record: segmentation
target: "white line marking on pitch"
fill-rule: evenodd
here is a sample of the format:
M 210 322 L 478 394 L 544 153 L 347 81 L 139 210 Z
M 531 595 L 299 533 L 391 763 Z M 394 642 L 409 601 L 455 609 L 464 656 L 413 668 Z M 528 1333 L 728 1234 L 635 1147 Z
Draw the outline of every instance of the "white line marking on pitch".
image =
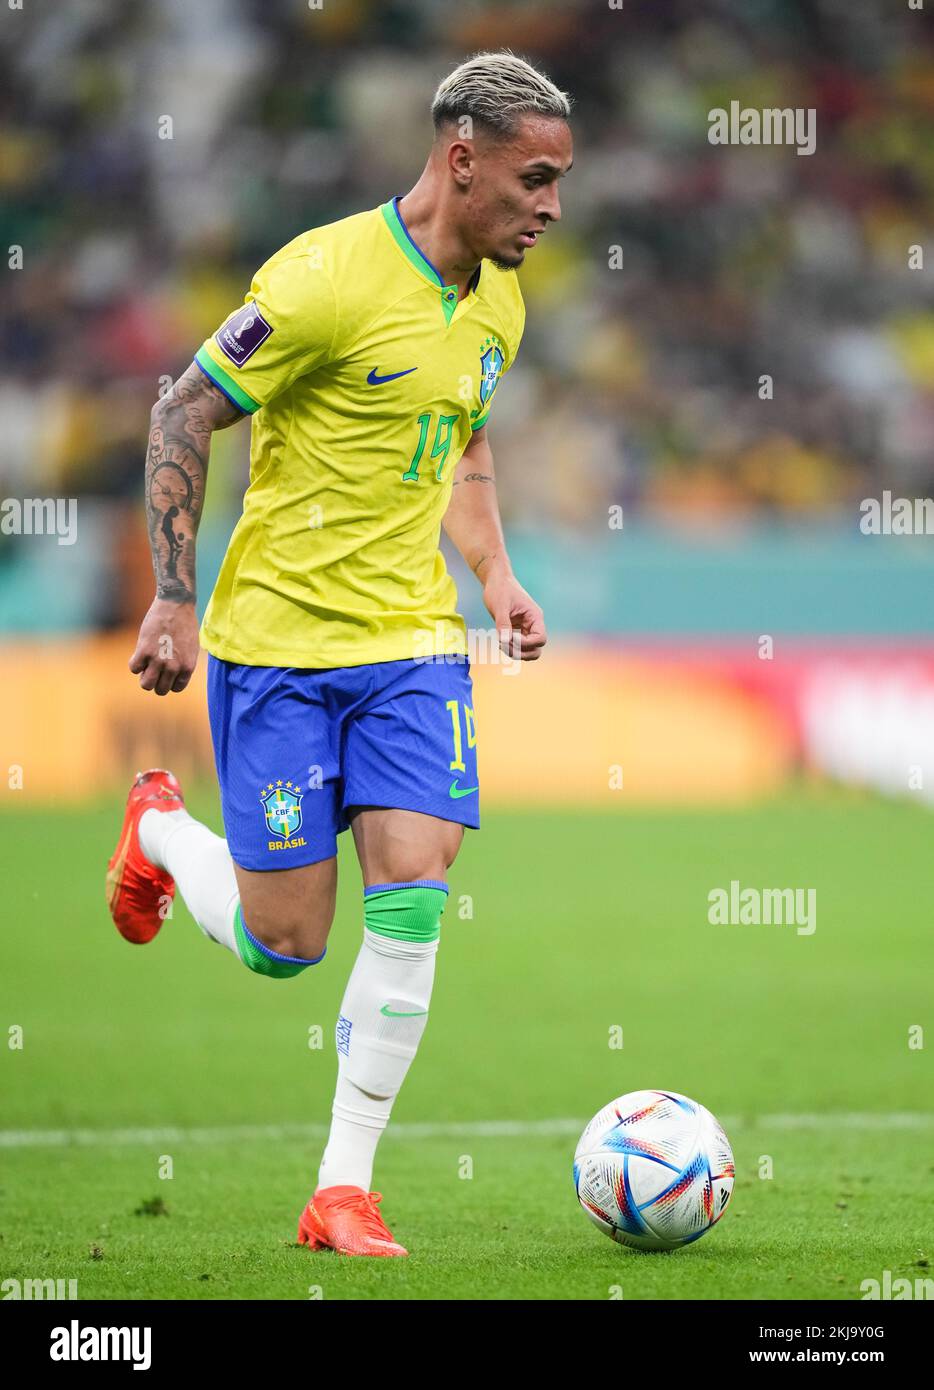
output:
M 106 1129 L 83 1128 L 36 1130 L 0 1130 L 0 1149 L 39 1147 L 161 1145 L 172 1143 L 211 1144 L 281 1140 L 312 1141 L 326 1138 L 330 1127 L 320 1123 L 286 1123 L 199 1127 L 169 1127 Z M 727 1132 L 749 1129 L 823 1130 L 840 1129 L 876 1131 L 893 1130 L 922 1130 L 934 1127 L 934 1112 L 828 1112 L 719 1117 Z M 484 1138 L 580 1135 L 587 1121 L 587 1117 L 521 1121 L 407 1122 L 390 1123 L 385 1136 L 406 1140 L 452 1137 Z

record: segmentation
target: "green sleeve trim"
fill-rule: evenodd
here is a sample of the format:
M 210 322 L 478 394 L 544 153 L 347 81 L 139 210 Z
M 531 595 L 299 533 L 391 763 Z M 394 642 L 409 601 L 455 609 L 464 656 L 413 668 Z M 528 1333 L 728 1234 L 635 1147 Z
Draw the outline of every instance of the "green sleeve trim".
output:
M 471 424 L 471 430 L 473 431 L 478 429 L 485 425 L 490 415 L 491 411 L 488 410 L 481 418 Z
M 239 408 L 250 415 L 260 408 L 261 404 L 253 399 L 202 347 L 196 352 L 195 360 L 200 368 L 219 390 Z

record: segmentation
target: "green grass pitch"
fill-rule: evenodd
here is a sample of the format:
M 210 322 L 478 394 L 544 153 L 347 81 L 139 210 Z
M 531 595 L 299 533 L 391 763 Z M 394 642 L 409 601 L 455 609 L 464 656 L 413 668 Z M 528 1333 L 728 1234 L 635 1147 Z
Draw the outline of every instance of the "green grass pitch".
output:
M 130 947 L 115 934 L 103 898 L 104 871 L 122 815 L 117 800 L 80 810 L 3 811 L 0 823 L 6 853 L 2 1028 L 22 1027 L 23 1048 L 3 1048 L 0 1278 L 77 1278 L 79 1298 L 274 1299 L 858 1299 L 863 1279 L 926 1277 L 934 1204 L 934 1119 L 930 1048 L 909 1048 L 909 1029 L 930 1022 L 934 877 L 930 817 L 921 807 L 804 788 L 780 800 L 738 812 L 488 813 L 452 868 L 430 1024 L 379 1152 L 374 1182 L 391 1230 L 412 1251 L 409 1259 L 360 1261 L 295 1245 L 297 1217 L 314 1185 L 336 1072 L 333 1023 L 362 929 L 361 882 L 349 835 L 342 836 L 339 906 L 325 963 L 288 982 L 257 978 L 200 934 L 181 902 L 152 946 Z M 573 1195 L 570 1162 L 579 1129 L 608 1099 L 643 1086 L 676 1089 L 705 1103 L 725 1124 L 736 1155 L 737 1185 L 723 1221 L 699 1242 L 672 1254 L 640 1254 L 618 1247 L 591 1227 Z M 735 878 L 744 886 L 816 888 L 817 931 L 805 937 L 788 926 L 710 926 L 706 895 Z M 192 812 L 220 830 L 216 793 L 205 787 L 188 796 Z M 609 1047 L 612 1027 L 622 1028 L 623 1048 Z

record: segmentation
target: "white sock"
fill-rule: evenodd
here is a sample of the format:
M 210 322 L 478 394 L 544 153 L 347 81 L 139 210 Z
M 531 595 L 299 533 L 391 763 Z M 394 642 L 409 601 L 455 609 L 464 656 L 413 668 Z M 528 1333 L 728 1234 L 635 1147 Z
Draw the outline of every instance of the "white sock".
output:
M 227 947 L 240 959 L 234 932 L 234 919 L 239 899 L 239 891 L 232 860 L 225 840 L 196 820 L 183 808 L 172 811 L 160 811 L 150 807 L 140 818 L 139 831 L 141 848 L 148 859 L 171 874 L 189 910 L 204 934 L 219 944 Z
M 439 942 L 402 942 L 364 928 L 364 939 L 346 988 L 337 1025 L 338 1073 L 329 1138 L 319 1169 L 318 1188 L 350 1184 L 370 1191 L 376 1148 L 426 1025 Z M 388 1017 L 379 1011 L 386 1006 L 404 1017 Z

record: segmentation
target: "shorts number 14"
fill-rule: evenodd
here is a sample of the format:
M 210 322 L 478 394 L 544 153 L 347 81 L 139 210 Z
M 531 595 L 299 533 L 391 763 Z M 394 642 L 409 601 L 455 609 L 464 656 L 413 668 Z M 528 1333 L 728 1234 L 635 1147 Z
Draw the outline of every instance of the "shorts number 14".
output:
M 452 722 L 454 757 L 450 764 L 450 770 L 462 772 L 466 770 L 463 758 L 463 737 L 460 711 L 462 705 L 464 716 L 464 726 L 466 733 L 466 747 L 471 748 L 476 746 L 477 739 L 473 709 L 464 703 L 453 699 L 446 702 L 446 708 L 450 711 Z

